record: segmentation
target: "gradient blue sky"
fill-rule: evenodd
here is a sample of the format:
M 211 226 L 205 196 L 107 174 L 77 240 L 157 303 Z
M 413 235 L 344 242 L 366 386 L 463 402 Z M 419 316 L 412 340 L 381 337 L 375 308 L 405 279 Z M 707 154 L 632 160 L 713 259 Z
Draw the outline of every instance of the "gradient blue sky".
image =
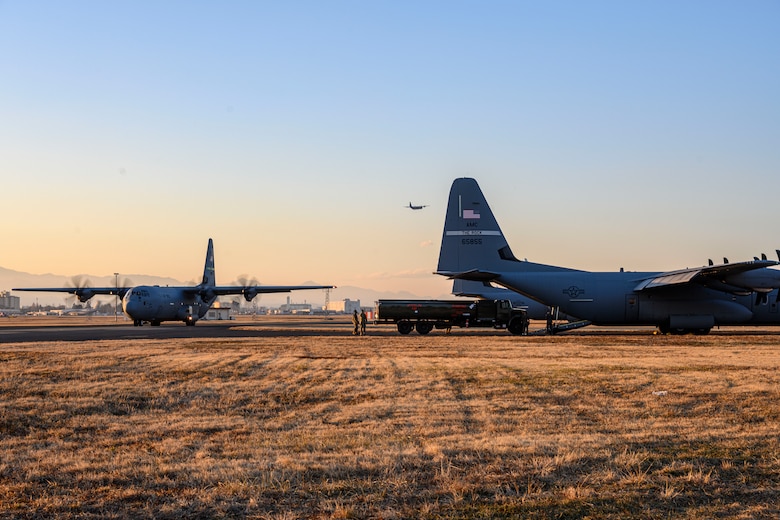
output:
M 199 277 L 208 236 L 215 239 L 218 282 L 226 283 L 245 273 L 271 285 L 313 281 L 435 296 L 448 292 L 450 283 L 430 274 L 435 269 L 449 187 L 454 177 L 473 176 L 479 181 L 517 257 L 589 270 L 664 270 L 704 264 L 708 258 L 740 260 L 780 247 L 780 5 L 777 1 L 593 2 L 334 1 L 330 2 L 133 2 L 0 0 L 0 171 L 3 215 L 1 267 L 36 273 L 78 274 L 147 273 L 187 280 Z M 402 207 L 410 201 L 431 206 L 416 213 Z

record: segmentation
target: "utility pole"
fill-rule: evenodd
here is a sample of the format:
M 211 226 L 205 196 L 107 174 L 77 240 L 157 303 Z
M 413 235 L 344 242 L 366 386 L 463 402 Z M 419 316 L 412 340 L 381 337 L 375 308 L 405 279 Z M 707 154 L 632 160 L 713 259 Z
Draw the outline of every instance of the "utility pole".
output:
M 115 322 L 118 322 L 118 314 L 117 316 L 118 308 L 118 272 L 114 272 L 115 278 Z

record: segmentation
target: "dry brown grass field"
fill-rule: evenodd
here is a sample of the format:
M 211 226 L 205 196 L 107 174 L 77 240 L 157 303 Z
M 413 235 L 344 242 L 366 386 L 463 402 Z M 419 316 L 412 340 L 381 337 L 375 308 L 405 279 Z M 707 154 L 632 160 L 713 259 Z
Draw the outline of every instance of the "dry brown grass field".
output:
M 717 333 L 705 337 L 586 333 L 551 337 L 515 337 L 505 333 L 455 330 L 451 335 L 399 336 L 390 327 L 369 327 L 369 337 L 351 337 L 347 322 L 331 322 L 343 335 L 284 335 L 247 338 L 151 340 L 0 344 L 0 518 L 465 518 L 777 518 L 780 514 L 780 335 Z

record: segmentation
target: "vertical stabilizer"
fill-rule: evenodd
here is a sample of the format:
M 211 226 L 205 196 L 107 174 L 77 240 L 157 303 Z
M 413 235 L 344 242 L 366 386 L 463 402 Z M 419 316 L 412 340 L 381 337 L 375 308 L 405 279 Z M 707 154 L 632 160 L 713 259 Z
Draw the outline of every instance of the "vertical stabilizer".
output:
M 496 280 L 501 273 L 520 272 L 560 271 L 565 269 L 558 267 L 518 260 L 512 252 L 476 180 L 471 178 L 459 178 L 453 182 L 449 196 L 438 264 L 437 273 L 450 276 L 460 273 L 471 273 L 463 278 L 481 281 Z
M 214 259 L 213 242 L 211 237 L 208 242 L 208 245 L 205 263 L 202 281 L 202 286 L 216 286 L 215 275 Z
M 475 270 L 487 271 L 506 270 L 505 261 L 516 261 L 502 232 L 476 180 L 469 178 L 459 178 L 454 181 L 451 188 L 446 215 L 437 271 L 454 273 Z

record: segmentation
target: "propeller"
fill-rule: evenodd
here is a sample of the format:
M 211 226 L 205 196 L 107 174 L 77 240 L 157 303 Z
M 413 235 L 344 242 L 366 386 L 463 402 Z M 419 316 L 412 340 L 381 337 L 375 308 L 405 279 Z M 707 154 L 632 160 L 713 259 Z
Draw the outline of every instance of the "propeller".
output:
M 119 281 L 116 287 L 118 289 L 125 288 L 129 290 L 129 288 L 131 288 L 135 285 L 132 280 L 126 277 L 122 278 L 124 279 L 119 280 Z M 124 293 L 119 292 L 117 295 L 121 300 L 124 296 Z
M 257 295 L 257 291 L 251 288 L 259 284 L 258 280 L 254 277 L 250 278 L 247 274 L 239 275 L 238 279 L 235 283 L 243 288 L 242 293 L 244 297 L 247 302 L 251 302 Z
M 92 286 L 90 280 L 81 275 L 77 275 L 72 277 L 65 286 L 66 288 L 74 290 L 73 293 L 66 297 L 66 301 L 72 306 L 77 300 L 83 303 L 89 300 L 94 294 L 88 289 Z

